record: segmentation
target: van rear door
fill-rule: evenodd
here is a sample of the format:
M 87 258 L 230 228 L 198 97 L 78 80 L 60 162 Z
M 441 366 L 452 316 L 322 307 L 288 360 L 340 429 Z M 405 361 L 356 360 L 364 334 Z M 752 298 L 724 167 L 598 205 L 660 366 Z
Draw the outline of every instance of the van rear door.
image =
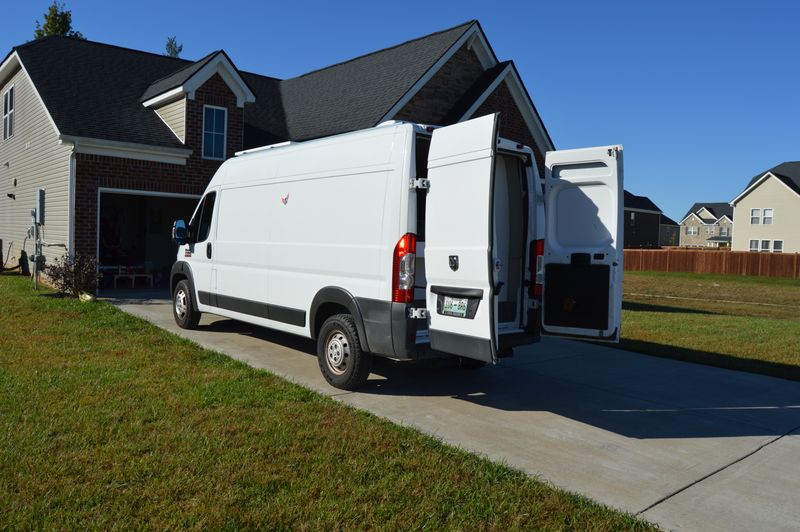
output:
M 429 189 L 427 195 L 426 214 L 425 271 L 427 279 L 426 302 L 428 311 L 430 344 L 432 349 L 490 362 L 496 359 L 497 341 L 496 303 L 494 293 L 492 250 L 493 183 L 497 140 L 497 113 L 439 129 L 433 132 L 428 160 Z
M 585 337 L 597 340 L 618 341 L 621 311 L 623 256 L 623 163 L 621 146 L 602 147 L 548 152 L 545 159 L 545 200 L 546 220 L 543 265 L 544 280 L 542 322 L 543 333 L 556 336 Z

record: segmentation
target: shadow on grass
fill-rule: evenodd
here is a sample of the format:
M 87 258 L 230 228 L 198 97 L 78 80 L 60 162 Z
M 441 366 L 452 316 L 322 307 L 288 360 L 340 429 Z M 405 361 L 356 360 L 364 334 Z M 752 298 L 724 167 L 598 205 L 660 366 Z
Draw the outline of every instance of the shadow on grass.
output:
M 628 301 L 623 301 L 622 306 L 623 310 L 633 311 L 654 312 L 671 313 L 694 314 L 714 315 L 719 313 L 709 311 L 689 308 L 668 306 Z
M 622 338 L 619 344 L 603 344 L 608 346 L 648 355 L 728 369 L 759 374 L 794 381 L 800 381 L 800 366 L 760 360 L 750 359 L 708 351 L 697 350 L 645 341 Z

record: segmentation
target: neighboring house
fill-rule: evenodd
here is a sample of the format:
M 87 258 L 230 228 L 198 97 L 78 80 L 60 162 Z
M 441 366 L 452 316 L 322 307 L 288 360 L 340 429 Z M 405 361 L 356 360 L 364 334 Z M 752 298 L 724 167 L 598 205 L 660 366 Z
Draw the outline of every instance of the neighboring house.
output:
M 712 247 L 717 248 L 730 246 L 734 223 L 733 218 L 733 208 L 729 203 L 717 202 L 713 203 L 695 203 L 680 222 L 680 247 Z
M 659 246 L 678 246 L 680 239 L 680 228 L 679 224 L 662 213 L 660 217 L 659 230 Z
M 492 113 L 501 112 L 499 134 L 531 146 L 535 153 L 535 164 L 543 173 L 544 153 L 555 148 L 512 61 L 498 61 L 477 20 L 465 24 L 286 80 L 240 71 L 224 51 L 216 51 L 195 62 L 89 41 L 63 37 L 47 37 L 14 47 L 0 65 L 0 96 L 4 98 L 3 135 L 0 145 L 0 238 L 13 258 L 24 248 L 31 254 L 32 244 L 25 237 L 38 188 L 46 190 L 45 240 L 99 259 L 107 284 L 124 266 L 160 282 L 167 276 L 176 251 L 168 236 L 172 219 L 190 217 L 198 198 L 222 161 L 240 150 L 285 141 L 301 141 L 374 126 L 391 119 L 445 125 Z M 63 249 L 48 247 L 44 252 L 49 261 L 63 253 Z
M 735 209 L 734 219 L 737 229 L 733 241 L 732 249 L 740 251 L 787 252 L 800 252 L 800 162 L 785 162 L 763 173 L 757 175 L 751 179 L 744 191 L 730 202 Z
M 663 212 L 647 197 L 634 195 L 626 190 L 624 194 L 624 248 L 654 248 L 659 246 L 660 219 Z

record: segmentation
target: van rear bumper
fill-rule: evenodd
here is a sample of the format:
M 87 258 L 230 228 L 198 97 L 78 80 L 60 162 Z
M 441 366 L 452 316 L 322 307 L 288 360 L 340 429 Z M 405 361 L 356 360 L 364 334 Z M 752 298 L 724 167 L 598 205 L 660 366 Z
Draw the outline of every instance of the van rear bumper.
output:
M 409 318 L 410 308 L 425 308 L 425 301 L 416 301 L 412 303 L 398 303 L 362 298 L 355 298 L 362 316 L 366 338 L 366 343 L 374 354 L 400 360 L 411 360 L 436 356 L 426 344 L 420 345 L 416 343 L 418 330 L 427 328 L 427 320 L 421 319 Z M 500 335 L 498 356 L 508 356 L 513 348 L 538 342 L 540 338 L 539 321 L 539 311 L 529 310 L 528 323 L 533 325 L 524 332 Z
M 427 321 L 423 319 L 415 319 L 409 318 L 409 309 L 414 308 L 424 307 L 424 302 L 406 303 L 399 303 L 363 298 L 355 298 L 362 316 L 367 343 L 371 352 L 378 355 L 396 359 L 409 360 L 419 358 L 422 352 L 416 344 L 416 334 L 418 329 L 427 328 Z

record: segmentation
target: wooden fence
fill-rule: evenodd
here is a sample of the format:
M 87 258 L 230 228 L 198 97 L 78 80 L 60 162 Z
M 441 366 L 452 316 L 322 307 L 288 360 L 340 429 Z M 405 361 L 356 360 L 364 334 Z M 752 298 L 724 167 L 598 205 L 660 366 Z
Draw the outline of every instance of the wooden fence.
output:
M 771 253 L 684 249 L 624 249 L 624 269 L 628 271 L 638 271 L 649 270 L 653 271 L 711 273 L 773 277 L 800 278 L 800 253 Z

